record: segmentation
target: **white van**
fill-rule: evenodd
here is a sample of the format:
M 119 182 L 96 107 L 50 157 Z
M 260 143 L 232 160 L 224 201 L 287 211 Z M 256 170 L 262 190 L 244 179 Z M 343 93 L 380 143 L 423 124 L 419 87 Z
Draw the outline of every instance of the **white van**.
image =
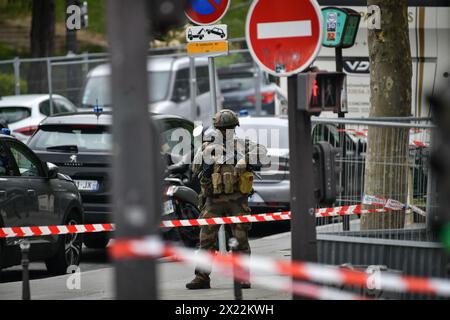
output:
M 155 113 L 177 115 L 192 121 L 199 120 L 207 125 L 211 124 L 214 112 L 211 102 L 208 66 L 208 58 L 195 58 L 197 91 L 196 99 L 195 110 L 191 110 L 190 89 L 190 82 L 189 57 L 183 57 L 178 58 L 172 57 L 152 57 L 148 59 L 147 67 L 149 83 L 149 111 Z M 91 108 L 96 105 L 107 108 L 111 106 L 110 79 L 111 72 L 109 64 L 103 64 L 94 68 L 88 73 L 82 94 L 82 108 Z M 217 92 L 219 106 L 222 98 L 219 90 Z
M 409 36 L 413 68 L 412 89 L 412 105 L 411 116 L 424 117 L 429 116 L 430 106 L 426 99 L 427 95 L 445 84 L 450 72 L 450 0 L 408 0 Z M 347 87 L 349 112 L 346 117 L 368 117 L 370 108 L 370 77 L 369 70 L 367 21 L 368 17 L 367 10 L 367 0 L 318 0 L 322 8 L 329 6 L 347 7 L 358 11 L 362 16 L 355 44 L 352 48 L 343 49 L 344 70 L 347 74 Z M 322 48 L 314 64 L 322 70 L 335 71 L 335 48 Z M 333 115 L 327 112 L 322 115 L 326 117 Z

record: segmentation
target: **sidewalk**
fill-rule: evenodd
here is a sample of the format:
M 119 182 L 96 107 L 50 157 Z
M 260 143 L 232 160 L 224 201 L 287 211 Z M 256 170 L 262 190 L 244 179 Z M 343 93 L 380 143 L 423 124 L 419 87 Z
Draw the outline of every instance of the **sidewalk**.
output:
M 185 289 L 185 284 L 194 277 L 193 267 L 179 263 L 170 262 L 161 258 L 157 268 L 161 299 L 175 300 L 179 299 L 198 300 L 233 299 L 233 282 L 231 278 L 223 277 L 214 270 L 211 276 L 211 290 L 198 290 L 192 291 Z M 67 275 L 63 276 L 34 280 L 30 282 L 32 300 L 49 299 L 114 299 L 113 282 L 113 267 L 81 273 L 81 289 L 68 290 L 66 285 Z M 284 233 L 250 241 L 252 250 L 255 255 L 283 259 L 290 259 L 290 233 Z M 243 299 L 290 299 L 290 294 L 273 291 L 253 285 L 252 289 L 243 290 Z M 22 282 L 0 284 L 0 299 L 21 299 Z M 263 277 L 279 277 L 275 275 L 266 275 Z

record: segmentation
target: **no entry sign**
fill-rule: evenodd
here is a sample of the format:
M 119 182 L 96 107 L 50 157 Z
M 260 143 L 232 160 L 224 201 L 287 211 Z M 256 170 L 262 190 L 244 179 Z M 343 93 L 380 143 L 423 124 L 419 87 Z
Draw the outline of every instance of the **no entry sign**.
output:
M 321 47 L 322 37 L 322 15 L 320 7 L 315 0 L 254 0 L 248 12 L 246 23 L 246 39 L 249 50 L 256 62 L 266 71 L 276 76 L 288 76 L 300 72 L 309 66 L 318 54 Z
M 228 9 L 231 0 L 188 0 L 187 7 L 185 13 L 189 20 L 196 24 L 201 25 L 206 25 L 213 24 L 221 19 L 225 14 Z

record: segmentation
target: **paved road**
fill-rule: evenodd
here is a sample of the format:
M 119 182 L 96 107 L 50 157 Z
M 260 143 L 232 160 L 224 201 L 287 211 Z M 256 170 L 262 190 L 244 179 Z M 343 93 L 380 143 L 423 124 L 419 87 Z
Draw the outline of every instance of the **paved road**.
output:
M 68 276 L 45 278 L 44 271 L 46 267 L 42 264 L 33 264 L 32 279 L 30 286 L 32 299 L 114 299 L 114 292 L 112 288 L 113 271 L 104 252 L 89 250 L 88 248 L 84 261 L 81 265 L 81 289 L 69 290 L 66 285 Z M 158 264 L 158 275 L 161 299 L 190 299 L 194 300 L 215 299 L 233 299 L 233 284 L 230 278 L 223 277 L 216 272 L 212 273 L 212 290 L 203 290 L 189 291 L 185 289 L 185 283 L 193 278 L 193 268 L 179 263 L 174 263 L 161 259 Z M 284 259 L 290 259 L 290 233 L 284 233 L 250 241 L 254 255 L 261 255 Z M 21 291 L 20 268 L 16 267 L 5 271 L 11 282 L 0 284 L 0 299 L 20 299 Z M 289 299 L 291 295 L 270 290 L 254 284 L 252 289 L 244 290 L 244 299 Z M 279 277 L 269 274 L 264 275 L 264 279 Z M 261 279 L 263 275 L 251 274 L 256 278 Z
M 106 250 L 94 249 L 90 249 L 84 246 L 83 249 L 83 255 L 81 265 L 80 265 L 82 272 L 106 268 L 111 266 L 107 255 Z M 290 226 L 288 221 L 280 221 L 275 225 L 272 223 L 261 223 L 257 225 L 253 224 L 253 226 L 250 235 L 253 240 L 258 239 L 262 237 L 289 231 Z M 21 266 L 16 266 L 11 268 L 3 269 L 0 273 L 0 284 L 3 283 L 21 281 L 22 277 L 22 270 Z M 43 263 L 34 262 L 30 264 L 30 279 L 34 280 L 46 278 L 50 277 L 46 270 L 45 264 Z
M 106 250 L 96 249 L 90 249 L 83 246 L 83 253 L 82 262 L 80 265 L 82 271 L 88 271 L 110 267 L 110 263 L 107 254 Z M 1 270 L 0 280 L 0 284 L 10 282 L 21 281 L 22 277 L 22 266 L 17 266 Z M 46 278 L 50 277 L 43 262 L 34 262 L 30 264 L 30 278 L 31 280 Z

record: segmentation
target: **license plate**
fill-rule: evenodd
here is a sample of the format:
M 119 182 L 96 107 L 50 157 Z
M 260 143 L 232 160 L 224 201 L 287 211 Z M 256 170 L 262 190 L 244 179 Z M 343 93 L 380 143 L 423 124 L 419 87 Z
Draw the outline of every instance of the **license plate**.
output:
M 99 187 L 98 181 L 94 180 L 74 180 L 75 183 L 79 191 L 96 191 L 100 188 Z
M 167 200 L 169 201 L 165 201 L 164 204 L 163 216 L 166 215 L 168 215 L 174 212 L 174 208 L 172 200 Z

